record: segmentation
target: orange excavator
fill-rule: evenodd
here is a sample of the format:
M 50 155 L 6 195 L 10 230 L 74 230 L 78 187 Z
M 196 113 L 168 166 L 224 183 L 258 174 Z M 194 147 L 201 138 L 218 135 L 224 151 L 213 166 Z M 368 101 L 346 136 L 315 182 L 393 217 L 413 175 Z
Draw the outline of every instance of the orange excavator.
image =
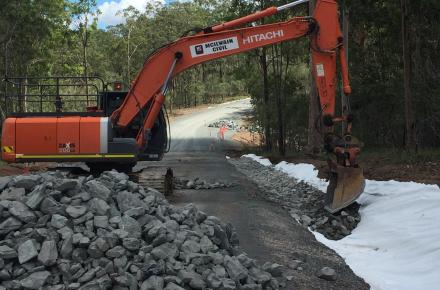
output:
M 91 168 L 131 170 L 137 161 L 161 159 L 167 145 L 167 124 L 163 108 L 165 97 L 171 81 L 177 74 L 195 65 L 273 44 L 309 36 L 311 43 L 312 69 L 321 105 L 321 118 L 325 127 L 325 148 L 329 154 L 330 180 L 327 195 L 326 208 L 331 212 L 338 211 L 354 202 L 363 191 L 365 183 L 362 170 L 359 166 L 356 159 L 360 151 L 359 143 L 351 134 L 352 115 L 345 111 L 342 116 L 335 116 L 335 102 L 337 87 L 337 64 L 339 62 L 343 93 L 347 95 L 351 93 L 348 71 L 339 19 L 337 0 L 318 0 L 312 16 L 296 17 L 284 22 L 245 27 L 245 25 L 309 1 L 301 0 L 278 7 L 272 7 L 238 19 L 194 31 L 160 48 L 150 55 L 127 93 L 104 91 L 96 93 L 96 106 L 88 106 L 86 112 L 67 112 L 69 108 L 62 105 L 70 98 L 60 92 L 60 87 L 67 86 L 57 78 L 53 95 L 46 93 L 44 97 L 53 97 L 52 106 L 40 103 L 38 113 L 28 109 L 23 112 L 14 112 L 3 122 L 2 143 L 2 159 L 7 162 L 37 162 L 46 161 L 69 162 L 86 162 Z M 31 95 L 23 96 L 23 89 L 19 89 L 20 93 L 7 100 L 6 105 L 23 111 L 23 106 L 35 99 Z M 18 78 L 5 78 L 13 87 L 32 86 L 31 81 Z M 348 123 L 343 135 L 335 134 L 335 124 Z M 42 90 L 52 85 L 33 84 Z M 90 81 L 86 85 L 96 84 Z

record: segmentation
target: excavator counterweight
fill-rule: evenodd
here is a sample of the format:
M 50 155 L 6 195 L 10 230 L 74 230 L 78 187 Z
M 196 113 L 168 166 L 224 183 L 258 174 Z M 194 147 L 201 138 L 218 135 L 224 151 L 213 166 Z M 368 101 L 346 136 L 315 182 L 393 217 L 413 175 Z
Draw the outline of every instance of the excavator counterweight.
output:
M 44 95 L 54 99 L 43 104 L 43 95 L 37 111 L 29 111 L 31 96 L 15 95 L 16 99 L 6 100 L 6 105 L 19 110 L 10 115 L 3 123 L 2 144 L 2 159 L 8 162 L 56 161 L 63 162 L 87 162 L 91 167 L 103 169 L 114 168 L 128 170 L 138 161 L 149 160 L 160 160 L 168 146 L 167 123 L 163 108 L 170 80 L 192 66 L 270 45 L 309 36 L 311 41 L 312 70 L 321 105 L 321 115 L 315 117 L 323 119 L 326 151 L 337 161 L 330 161 L 330 182 L 326 207 L 330 212 L 334 212 L 354 202 L 362 192 L 365 181 L 356 159 L 361 147 L 351 135 L 351 124 L 353 119 L 349 111 L 342 116 L 335 116 L 335 106 L 338 71 L 337 63 L 339 58 L 343 92 L 347 95 L 351 93 L 348 71 L 336 0 L 316 0 L 316 8 L 311 16 L 294 17 L 287 21 L 262 25 L 245 26 L 249 24 L 308 1 L 298 0 L 279 7 L 273 7 L 227 22 L 200 29 L 195 29 L 193 34 L 182 37 L 160 48 L 149 56 L 127 93 L 108 92 L 103 84 L 102 91 L 96 93 L 96 99 L 91 107 L 89 97 L 80 101 L 87 105 L 87 113 L 67 112 L 70 107 L 65 104 L 72 96 L 61 93 L 60 88 L 70 86 L 61 82 L 61 78 L 55 78 L 55 84 L 41 86 L 40 80 L 34 84 L 29 79 L 5 78 L 18 92 L 28 92 L 29 85 L 42 91 L 47 87 L 56 87 L 56 93 Z M 335 134 L 335 125 L 343 122 L 348 124 L 342 138 Z M 85 79 L 88 92 L 96 84 Z

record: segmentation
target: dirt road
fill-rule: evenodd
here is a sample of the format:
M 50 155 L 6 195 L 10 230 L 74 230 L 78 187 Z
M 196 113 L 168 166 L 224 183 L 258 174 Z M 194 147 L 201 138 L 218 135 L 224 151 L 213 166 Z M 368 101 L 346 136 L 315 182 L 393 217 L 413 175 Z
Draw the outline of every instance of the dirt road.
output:
M 219 119 L 234 119 L 239 120 L 241 116 L 251 109 L 249 100 L 242 100 L 216 106 L 188 115 L 177 118 L 171 123 L 172 141 L 171 150 L 161 162 L 149 162 L 141 163 L 135 168 L 147 176 L 153 172 L 162 173 L 169 167 L 173 168 L 176 177 L 190 179 L 199 178 L 208 182 L 230 182 L 235 185 L 231 188 L 202 190 L 179 190 L 169 200 L 176 205 L 183 205 L 189 203 L 193 203 L 208 214 L 218 216 L 223 220 L 230 223 L 236 228 L 242 249 L 261 263 L 269 261 L 285 265 L 294 260 L 302 260 L 298 269 L 292 272 L 293 279 L 287 282 L 287 289 L 368 289 L 369 287 L 363 280 L 354 275 L 352 271 L 336 253 L 315 240 L 314 236 L 306 229 L 296 223 L 285 210 L 274 204 L 265 201 L 254 183 L 228 163 L 225 157 L 225 150 L 239 149 L 240 145 L 230 139 L 234 132 L 227 132 L 224 141 L 218 141 L 217 136 L 218 129 L 206 127 L 210 123 Z M 317 273 L 325 266 L 335 269 L 337 273 L 337 281 L 327 281 L 317 277 Z

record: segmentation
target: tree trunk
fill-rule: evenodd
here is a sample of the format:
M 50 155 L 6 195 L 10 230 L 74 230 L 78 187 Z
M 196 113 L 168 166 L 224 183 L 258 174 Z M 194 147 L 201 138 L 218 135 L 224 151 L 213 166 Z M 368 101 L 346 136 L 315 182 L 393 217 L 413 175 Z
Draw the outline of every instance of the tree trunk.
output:
M 264 122 L 264 128 L 265 150 L 268 152 L 272 151 L 271 129 L 270 128 L 270 110 L 269 87 L 268 73 L 267 54 L 266 47 L 262 47 L 262 55 L 260 56 L 260 60 L 263 73 L 263 95 L 264 115 L 265 113 Z
M 311 82 L 310 92 L 309 107 L 308 134 L 308 151 L 314 154 L 320 152 L 321 148 L 321 136 L 319 132 L 316 127 L 316 125 L 321 125 L 317 123 L 318 117 L 320 121 L 320 104 L 317 90 L 314 78 L 312 71 L 313 67 L 312 66 L 312 61 L 310 57 L 310 64 L 311 72 L 310 70 Z M 309 3 L 309 9 L 311 15 L 314 10 L 315 4 L 315 0 L 311 0 Z
M 401 0 L 401 6 L 402 36 L 403 54 L 404 76 L 404 92 L 405 114 L 405 134 L 406 138 L 405 147 L 407 150 L 414 151 L 416 150 L 416 135 L 415 116 L 413 104 L 413 97 L 411 84 L 412 80 L 411 48 L 410 39 L 410 28 L 409 30 L 410 21 L 408 21 L 409 14 L 408 11 L 408 0 Z
M 348 40 L 349 28 L 349 14 L 346 8 L 345 7 L 341 7 L 342 11 L 342 26 L 343 32 L 344 42 L 343 42 L 346 54 L 345 56 L 347 60 L 347 65 L 348 63 L 348 54 L 349 44 Z M 348 101 L 349 96 L 345 95 L 345 94 L 342 88 L 341 91 L 341 98 L 342 114 L 345 115 L 351 113 L 350 111 L 349 113 L 349 99 Z M 347 131 L 347 123 L 348 122 L 344 121 L 341 130 L 342 130 L 341 134 L 344 135 Z
M 128 29 L 127 42 L 127 72 L 126 76 L 128 88 L 129 87 L 131 86 L 131 76 L 130 78 L 131 72 L 131 64 L 130 66 L 131 60 L 130 44 L 131 36 L 131 28 Z
M 262 54 L 260 56 L 260 61 L 263 74 L 263 95 L 264 117 L 264 129 L 265 151 L 271 152 L 273 148 L 272 141 L 270 122 L 271 108 L 270 104 L 269 85 L 268 71 L 267 54 L 267 48 L 263 46 L 262 50 Z M 260 10 L 263 10 L 266 5 L 266 1 L 262 0 L 260 2 Z M 264 18 L 260 21 L 262 26 L 265 24 Z
M 85 87 L 87 102 L 87 106 L 89 105 L 88 98 L 89 91 L 88 84 L 88 69 L 87 58 L 88 50 L 87 52 L 88 38 L 88 16 L 86 12 L 85 17 L 84 33 L 82 38 L 83 50 L 83 61 L 84 75 L 83 75 L 85 83 Z M 91 11 L 89 6 L 87 11 Z
M 276 79 L 274 91 L 276 92 L 276 100 L 277 120 L 278 136 L 277 140 L 278 146 L 278 151 L 281 156 L 285 156 L 285 139 L 284 128 L 282 98 L 283 100 L 283 83 L 282 85 L 283 77 L 283 63 L 282 48 L 282 44 L 272 46 L 272 56 L 274 60 L 272 61 L 273 67 L 273 72 L 276 77 Z

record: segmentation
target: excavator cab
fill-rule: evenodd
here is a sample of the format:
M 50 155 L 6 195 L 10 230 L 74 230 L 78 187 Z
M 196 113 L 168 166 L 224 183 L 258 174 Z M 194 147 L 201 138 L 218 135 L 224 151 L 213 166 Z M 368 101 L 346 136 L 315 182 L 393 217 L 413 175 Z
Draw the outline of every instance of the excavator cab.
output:
M 122 130 L 115 130 L 110 120 L 110 116 L 124 101 L 127 95 L 127 91 L 123 91 L 121 86 L 111 86 L 98 77 L 6 77 L 4 81 L 5 111 L 8 117 L 3 125 L 3 141 L 2 158 L 9 162 L 44 162 L 48 161 L 63 162 L 83 161 L 95 172 L 114 168 L 123 171 L 129 171 L 140 160 L 161 160 L 168 146 L 168 130 L 166 112 L 164 107 L 160 112 L 151 129 L 148 146 L 139 149 L 136 144 L 135 139 L 150 105 L 148 104 L 140 111 L 131 124 Z

